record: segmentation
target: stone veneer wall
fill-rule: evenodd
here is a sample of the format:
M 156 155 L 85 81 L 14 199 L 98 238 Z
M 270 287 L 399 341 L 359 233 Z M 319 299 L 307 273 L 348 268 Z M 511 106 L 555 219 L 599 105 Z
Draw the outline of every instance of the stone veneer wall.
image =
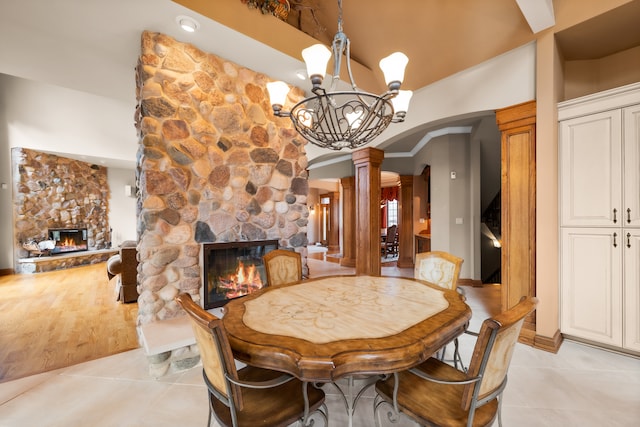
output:
M 105 167 L 24 148 L 12 148 L 14 223 L 14 235 L 16 271 L 20 271 L 17 261 L 28 256 L 28 252 L 22 248 L 22 243 L 31 240 L 41 241 L 47 239 L 48 228 L 77 228 L 86 227 L 88 231 L 88 249 L 93 250 L 106 248 L 109 237 L 108 211 L 109 207 L 109 188 L 107 178 L 107 171 Z
M 138 102 L 136 125 L 139 132 L 138 171 L 139 190 L 138 241 L 139 264 L 138 273 L 139 304 L 138 325 L 172 318 L 182 314 L 174 298 L 178 293 L 187 292 L 199 301 L 202 283 L 200 261 L 201 243 L 277 239 L 281 247 L 291 247 L 302 254 L 306 268 L 306 230 L 309 212 L 306 205 L 308 190 L 307 160 L 303 140 L 292 127 L 290 120 L 273 117 L 266 89 L 267 77 L 159 33 L 143 32 L 136 78 Z M 293 98 L 301 98 L 302 92 L 295 88 Z

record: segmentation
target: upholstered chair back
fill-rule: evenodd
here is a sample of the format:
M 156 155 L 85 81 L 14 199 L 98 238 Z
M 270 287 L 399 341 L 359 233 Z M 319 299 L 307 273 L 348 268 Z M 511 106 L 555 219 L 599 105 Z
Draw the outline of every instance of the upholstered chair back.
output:
M 424 252 L 416 254 L 415 261 L 414 278 L 426 281 L 448 289 L 456 289 L 461 267 L 464 260 L 447 252 L 436 251 Z
M 270 286 L 274 286 L 292 283 L 302 280 L 302 264 L 301 255 L 297 252 L 281 249 L 277 249 L 269 252 L 263 256 L 263 260 L 267 277 L 267 281 Z
M 478 382 L 465 386 L 462 404 L 463 409 L 468 410 L 471 405 L 475 388 L 479 387 L 477 394 L 477 400 L 481 401 L 485 398 L 496 394 L 502 387 L 506 379 L 507 373 L 516 343 L 526 316 L 535 310 L 538 300 L 534 297 L 527 297 L 509 310 L 484 321 L 480 330 L 468 370 L 468 376 L 473 377 L 481 375 L 482 379 Z

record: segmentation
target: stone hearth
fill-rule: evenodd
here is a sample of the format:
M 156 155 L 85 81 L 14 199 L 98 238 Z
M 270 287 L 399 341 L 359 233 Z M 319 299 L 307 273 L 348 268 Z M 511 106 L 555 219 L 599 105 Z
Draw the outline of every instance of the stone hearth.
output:
M 103 249 L 99 250 L 78 252 L 48 256 L 25 258 L 18 259 L 18 267 L 16 270 L 17 273 L 38 273 L 59 270 L 107 261 L 109 257 L 117 253 L 118 249 Z

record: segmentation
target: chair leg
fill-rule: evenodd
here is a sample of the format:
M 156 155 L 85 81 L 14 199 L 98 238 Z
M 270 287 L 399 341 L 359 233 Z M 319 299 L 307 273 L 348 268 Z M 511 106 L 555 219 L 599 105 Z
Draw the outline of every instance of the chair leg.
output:
M 460 365 L 460 369 L 466 373 L 467 371 L 467 367 L 465 367 L 460 354 L 459 351 L 459 345 L 458 338 L 454 338 L 454 353 L 453 357 L 454 361 L 454 366 L 457 370 L 458 368 L 458 362 Z

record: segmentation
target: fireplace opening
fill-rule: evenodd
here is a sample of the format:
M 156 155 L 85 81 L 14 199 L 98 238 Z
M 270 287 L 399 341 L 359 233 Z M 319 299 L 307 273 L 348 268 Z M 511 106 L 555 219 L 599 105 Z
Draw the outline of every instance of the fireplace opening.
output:
M 55 247 L 51 250 L 51 254 L 58 254 L 82 251 L 88 251 L 87 234 L 87 229 L 85 228 L 74 229 L 66 228 L 54 228 L 48 230 L 49 240 L 55 241 Z
M 261 241 L 213 243 L 206 243 L 202 244 L 203 272 L 203 293 L 202 303 L 205 310 L 222 306 L 232 299 L 247 295 L 257 290 L 267 286 L 266 273 L 262 258 L 268 252 L 278 248 L 278 240 L 265 240 Z

